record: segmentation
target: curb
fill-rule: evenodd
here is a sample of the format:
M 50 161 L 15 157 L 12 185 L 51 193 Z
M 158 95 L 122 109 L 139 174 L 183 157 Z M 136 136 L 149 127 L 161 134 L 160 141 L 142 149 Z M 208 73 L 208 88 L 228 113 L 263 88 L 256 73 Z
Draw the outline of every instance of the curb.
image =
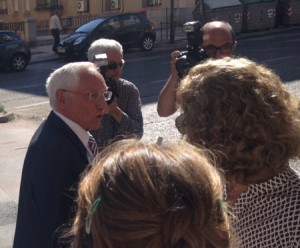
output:
M 289 32 L 293 30 L 300 30 L 300 26 L 292 26 L 290 27 L 286 27 L 272 28 L 264 30 L 253 31 L 243 32 L 236 34 L 236 39 L 239 40 L 255 37 L 262 36 L 268 36 L 273 35 L 279 33 L 284 33 Z
M 45 62 L 57 60 L 61 59 L 58 57 L 57 58 L 55 57 L 50 57 L 48 58 L 39 58 L 31 60 L 29 64 L 36 64 L 41 62 Z
M 13 113 L 0 113 L 0 123 L 6 123 L 11 121 L 15 119 L 15 117 Z

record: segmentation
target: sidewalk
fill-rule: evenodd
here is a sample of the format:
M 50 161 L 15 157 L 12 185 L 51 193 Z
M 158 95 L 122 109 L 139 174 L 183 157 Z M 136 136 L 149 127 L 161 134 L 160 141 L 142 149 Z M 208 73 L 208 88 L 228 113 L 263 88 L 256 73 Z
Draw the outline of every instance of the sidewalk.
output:
M 39 123 L 31 120 L 25 120 L 18 118 L 8 123 L 0 123 L 0 148 L 0 202 L 0 248 L 11 248 L 12 246 L 17 215 L 17 211 L 19 191 L 23 163 L 30 140 L 37 128 Z M 181 137 L 174 125 L 177 113 L 167 118 L 159 118 L 159 117 L 156 111 L 156 103 L 146 105 L 142 106 L 142 110 L 144 119 L 144 131 L 143 140 L 147 142 L 155 143 L 158 137 L 163 136 L 164 140 L 169 140 Z
M 21 176 L 23 162 L 29 142 L 34 132 L 37 128 L 37 124 L 19 119 L 17 119 L 8 123 L 1 123 L 0 134 L 1 139 L 0 144 L 1 148 L 0 153 L 1 160 L 0 165 L 0 248 L 11 248 L 15 227 L 16 216 L 19 191 Z

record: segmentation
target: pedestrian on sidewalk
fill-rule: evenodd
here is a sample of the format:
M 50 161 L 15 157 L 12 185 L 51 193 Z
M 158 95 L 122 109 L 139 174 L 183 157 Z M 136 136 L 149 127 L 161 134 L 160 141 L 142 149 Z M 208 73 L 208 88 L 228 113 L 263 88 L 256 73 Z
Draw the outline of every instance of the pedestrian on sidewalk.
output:
M 60 40 L 60 32 L 62 31 L 62 27 L 60 22 L 60 18 L 61 12 L 58 10 L 56 10 L 52 16 L 51 16 L 49 24 L 49 28 L 53 37 L 54 41 L 54 43 L 52 49 L 53 52 L 57 53 L 57 48 L 59 44 Z
M 89 62 L 77 62 L 67 64 L 53 72 L 47 79 L 46 87 L 52 110 L 47 118 L 40 126 L 32 138 L 27 151 L 23 167 L 20 191 L 16 229 L 13 248 L 50 248 L 53 240 L 54 233 L 61 225 L 70 223 L 76 211 L 75 204 L 77 186 L 80 178 L 80 174 L 84 171 L 95 155 L 96 141 L 90 137 L 90 130 L 99 128 L 107 103 L 111 96 L 111 92 L 107 91 L 107 87 L 103 78 L 94 64 Z

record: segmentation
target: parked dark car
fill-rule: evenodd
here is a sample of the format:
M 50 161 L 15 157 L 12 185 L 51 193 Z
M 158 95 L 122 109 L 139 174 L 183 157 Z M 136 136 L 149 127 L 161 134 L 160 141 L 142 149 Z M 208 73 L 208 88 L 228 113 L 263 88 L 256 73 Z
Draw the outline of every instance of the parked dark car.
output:
M 121 14 L 106 18 L 93 20 L 84 24 L 75 30 L 73 33 L 62 39 L 58 47 L 58 55 L 68 58 L 79 57 L 86 57 L 87 51 L 92 42 L 100 38 L 105 38 L 114 39 L 120 42 L 125 50 L 129 48 L 141 48 L 142 50 L 149 51 L 153 49 L 156 38 L 156 32 L 152 24 L 143 14 L 135 13 L 130 13 L 126 14 Z
M 23 71 L 25 69 L 31 58 L 31 53 L 30 48 L 26 45 L 25 41 L 20 38 L 15 31 L 0 30 L 0 68 L 5 69 L 10 69 L 17 72 Z

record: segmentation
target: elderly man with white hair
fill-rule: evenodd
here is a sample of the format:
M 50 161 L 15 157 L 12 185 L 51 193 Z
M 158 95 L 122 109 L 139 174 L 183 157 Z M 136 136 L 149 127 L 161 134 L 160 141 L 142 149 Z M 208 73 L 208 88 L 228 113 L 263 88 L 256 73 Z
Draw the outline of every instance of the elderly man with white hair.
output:
M 33 136 L 28 148 L 23 167 L 20 191 L 16 229 L 13 248 L 50 248 L 54 234 L 59 226 L 71 222 L 75 213 L 76 188 L 81 174 L 87 167 L 94 157 L 96 144 L 88 131 L 99 128 L 107 105 L 106 101 L 110 100 L 112 94 L 108 89 L 103 78 L 94 64 L 89 62 L 78 62 L 67 64 L 51 73 L 46 82 L 46 87 L 52 110 L 46 120 L 42 123 Z

